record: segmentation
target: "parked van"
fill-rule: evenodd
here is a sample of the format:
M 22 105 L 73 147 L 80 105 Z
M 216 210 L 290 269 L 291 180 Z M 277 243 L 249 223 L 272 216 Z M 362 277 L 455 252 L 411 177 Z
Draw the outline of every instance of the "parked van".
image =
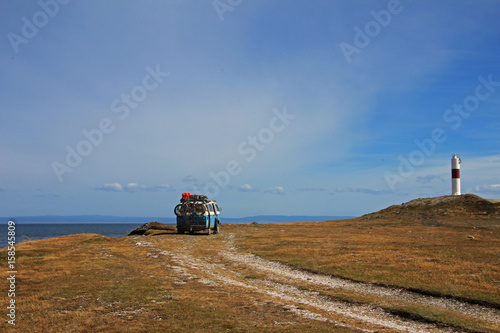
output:
M 216 234 L 219 232 L 220 218 L 220 209 L 218 206 L 216 201 L 209 199 L 203 195 L 193 195 L 190 193 L 183 193 L 179 204 L 175 207 L 174 212 L 177 217 L 177 233 L 183 233 L 187 231 L 191 233 L 198 231 L 204 231 L 207 235 Z

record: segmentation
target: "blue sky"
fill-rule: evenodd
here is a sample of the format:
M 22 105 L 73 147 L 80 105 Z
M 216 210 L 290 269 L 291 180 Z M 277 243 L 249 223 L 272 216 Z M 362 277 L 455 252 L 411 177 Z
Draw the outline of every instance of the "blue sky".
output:
M 171 216 L 182 192 L 207 193 L 218 201 L 226 216 L 237 217 L 265 214 L 296 215 L 359 215 L 419 197 L 451 194 L 450 159 L 455 152 L 462 158 L 462 192 L 500 199 L 500 4 L 495 1 L 250 1 L 246 0 L 162 1 L 39 1 L 2 1 L 0 5 L 0 216 L 103 214 L 135 216 Z

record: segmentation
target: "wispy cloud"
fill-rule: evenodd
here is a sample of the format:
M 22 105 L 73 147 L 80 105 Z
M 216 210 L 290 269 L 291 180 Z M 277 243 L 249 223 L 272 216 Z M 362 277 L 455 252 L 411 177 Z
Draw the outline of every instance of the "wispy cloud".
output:
M 127 192 L 141 192 L 147 189 L 145 185 L 141 185 L 137 183 L 129 183 L 125 185 L 124 190 Z
M 335 189 L 337 193 L 360 193 L 373 195 L 377 195 L 381 194 L 390 193 L 390 191 L 384 190 L 376 190 L 364 188 L 343 187 L 342 187 L 342 188 Z
M 500 184 L 494 184 L 490 185 L 480 185 L 475 187 L 474 190 L 476 192 L 490 194 L 500 194 Z
M 440 176 L 432 174 L 428 174 L 430 175 L 422 176 L 417 176 L 415 181 L 418 183 L 424 184 L 428 184 L 434 181 L 434 180 L 442 182 L 446 181 Z
M 42 198 L 60 198 L 60 196 L 56 194 L 36 194 L 34 195 L 33 196 L 33 197 Z
M 181 180 L 184 182 L 198 182 L 198 179 L 195 177 L 191 175 L 186 176 L 184 179 Z
M 173 189 L 170 185 L 166 184 L 162 184 L 149 187 L 145 185 L 137 183 L 132 182 L 125 185 L 118 183 L 107 183 L 100 187 L 95 188 L 96 191 L 113 192 L 127 192 L 131 193 L 144 192 L 144 191 L 148 192 L 169 191 L 173 191 Z
M 256 192 L 259 190 L 255 188 L 254 188 L 249 184 L 245 184 L 241 186 L 237 189 L 241 192 Z
M 163 191 L 174 191 L 174 190 L 171 185 L 167 184 L 160 184 L 162 185 L 158 185 L 148 188 L 146 188 L 146 191 L 152 192 Z
M 274 194 L 283 195 L 285 194 L 285 191 L 283 187 L 281 186 L 276 186 L 278 187 L 273 187 L 267 190 L 266 192 Z
M 43 190 L 39 188 L 38 190 L 37 188 L 35 195 L 34 193 L 33 197 L 40 198 L 59 198 L 60 196 L 56 194 L 47 193 Z
M 121 192 L 124 190 L 122 185 L 118 183 L 107 183 L 100 187 L 95 188 L 95 190 L 99 191 L 112 192 Z
M 318 187 L 316 188 L 301 188 L 297 189 L 297 191 L 304 192 L 324 192 L 325 190 L 324 188 Z

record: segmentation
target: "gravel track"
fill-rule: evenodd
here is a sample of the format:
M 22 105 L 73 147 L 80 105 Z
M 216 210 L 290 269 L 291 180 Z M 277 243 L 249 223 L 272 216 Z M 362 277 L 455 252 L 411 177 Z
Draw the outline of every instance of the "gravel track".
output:
M 344 290 L 364 295 L 370 295 L 391 302 L 415 304 L 457 312 L 466 316 L 498 324 L 500 320 L 500 311 L 480 305 L 471 304 L 451 299 L 423 295 L 405 290 L 364 283 L 298 270 L 282 264 L 264 259 L 253 254 L 241 251 L 234 244 L 234 234 L 226 234 L 215 236 L 221 241 L 213 242 L 213 238 L 209 241 L 211 246 L 216 245 L 219 250 L 200 255 L 198 250 L 207 244 L 207 237 L 173 237 L 166 240 L 153 237 L 146 242 L 134 236 L 135 245 L 148 247 L 148 256 L 166 256 L 175 264 L 167 267 L 177 275 L 177 284 L 185 284 L 192 280 L 223 289 L 228 287 L 240 289 L 252 297 L 282 306 L 285 311 L 289 311 L 301 317 L 316 320 L 330 322 L 335 325 L 365 331 L 377 329 L 412 332 L 456 332 L 460 330 L 400 317 L 388 313 L 378 305 L 352 303 L 335 300 L 314 290 L 317 289 Z M 248 279 L 249 271 L 258 274 Z

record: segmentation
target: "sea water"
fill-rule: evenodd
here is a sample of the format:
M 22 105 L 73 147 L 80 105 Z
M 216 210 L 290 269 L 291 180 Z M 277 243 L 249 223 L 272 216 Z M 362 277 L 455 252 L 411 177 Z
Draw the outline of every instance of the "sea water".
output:
M 28 224 L 16 223 L 15 228 L 15 233 L 16 243 L 25 242 L 25 241 L 45 239 L 65 235 L 87 233 L 95 233 L 110 237 L 121 237 L 126 235 L 141 224 L 121 223 L 112 223 L 62 224 Z M 8 228 L 7 224 L 0 224 L 0 248 L 7 247 Z

